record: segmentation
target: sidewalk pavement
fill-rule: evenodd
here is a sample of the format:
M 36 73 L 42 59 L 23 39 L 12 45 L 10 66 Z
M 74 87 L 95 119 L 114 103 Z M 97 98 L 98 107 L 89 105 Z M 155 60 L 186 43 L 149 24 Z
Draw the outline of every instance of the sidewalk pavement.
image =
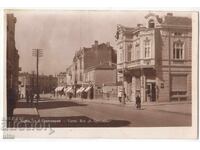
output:
M 191 101 L 185 101 L 183 102 L 156 102 L 142 103 L 142 108 L 150 110 L 155 110 L 165 112 L 173 113 L 177 113 L 187 115 L 191 115 L 192 110 Z M 73 101 L 90 103 L 94 103 L 105 104 L 122 106 L 122 105 L 126 107 L 131 107 L 135 108 L 135 102 L 131 101 L 126 102 L 126 104 L 125 105 L 121 103 L 116 99 L 117 100 L 111 99 L 113 100 L 103 99 L 89 99 L 73 98 L 70 100 L 67 98 L 66 97 L 58 98 L 49 97 L 52 101 L 56 100 Z M 19 100 L 17 103 L 16 107 L 14 110 L 14 116 L 24 116 L 39 117 L 39 114 L 35 105 L 36 104 L 27 104 L 25 100 Z
M 178 113 L 182 114 L 191 115 L 192 111 L 191 101 L 182 101 L 180 102 L 148 102 L 142 103 L 142 108 L 152 110 L 156 110 L 166 112 L 174 113 Z M 95 99 L 87 99 L 73 98 L 74 101 L 84 102 L 105 104 L 118 105 L 122 105 L 130 107 L 136 107 L 134 101 L 127 101 L 125 105 L 121 103 L 116 99 L 117 100 Z
M 16 108 L 14 109 L 13 116 L 16 117 L 39 117 L 39 115 L 36 107 L 35 104 L 27 103 L 25 100 L 21 99 L 19 100 L 18 101 L 16 105 Z

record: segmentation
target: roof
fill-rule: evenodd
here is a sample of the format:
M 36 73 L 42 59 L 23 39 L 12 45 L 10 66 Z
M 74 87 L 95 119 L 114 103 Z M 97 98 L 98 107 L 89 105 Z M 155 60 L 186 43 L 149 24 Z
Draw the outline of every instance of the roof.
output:
M 181 26 L 191 26 L 192 25 L 192 21 L 191 18 L 185 17 L 171 16 L 166 16 L 165 15 L 163 24 L 166 25 Z
M 120 31 L 127 33 L 131 33 L 136 29 L 132 27 L 128 27 L 121 25 L 117 25 L 117 30 Z

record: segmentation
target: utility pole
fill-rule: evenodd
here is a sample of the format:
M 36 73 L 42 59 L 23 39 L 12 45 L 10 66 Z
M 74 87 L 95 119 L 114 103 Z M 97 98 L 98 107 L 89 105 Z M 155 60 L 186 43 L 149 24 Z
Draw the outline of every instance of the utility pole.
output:
M 42 57 L 43 56 L 43 52 L 42 49 L 34 49 L 32 50 L 32 54 L 35 58 L 36 56 L 36 68 L 37 72 L 36 70 L 37 74 L 36 82 L 37 86 L 37 91 L 36 89 L 37 93 L 37 103 L 38 105 L 39 97 L 39 81 L 38 83 L 39 76 L 39 57 Z

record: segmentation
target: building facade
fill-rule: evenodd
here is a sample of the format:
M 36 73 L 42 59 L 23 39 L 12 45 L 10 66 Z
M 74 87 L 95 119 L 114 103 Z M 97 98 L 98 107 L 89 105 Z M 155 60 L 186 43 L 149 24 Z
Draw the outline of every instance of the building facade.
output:
M 16 100 L 18 99 L 18 72 L 20 71 L 19 64 L 19 55 L 15 45 L 15 25 L 17 21 L 16 16 L 15 18 L 13 14 L 7 14 L 7 39 L 6 50 L 7 61 L 6 65 L 7 69 L 7 75 L 6 73 L 7 79 L 7 84 L 6 82 L 7 90 L 7 115 L 10 116 L 12 115 L 14 107 L 15 107 Z
M 78 51 L 75 54 L 72 65 L 70 67 L 71 77 L 74 89 L 74 94 L 76 95 L 78 89 L 82 88 L 80 87 L 84 87 L 86 88 L 88 86 L 92 87 L 93 90 L 95 90 L 97 86 L 101 85 L 102 86 L 105 82 L 105 78 L 102 78 L 102 76 L 98 75 L 103 73 L 103 70 L 107 73 L 109 77 L 113 75 L 113 72 L 115 75 L 113 77 L 116 84 L 116 65 L 112 65 L 112 64 L 116 64 L 117 59 L 116 56 L 116 52 L 113 48 L 109 43 L 103 43 L 99 44 L 96 40 L 93 45 L 89 48 L 85 48 L 85 47 L 82 48 Z M 95 91 L 92 91 L 92 92 L 94 96 L 90 96 L 95 98 Z M 110 81 L 106 81 L 106 82 L 113 83 L 113 80 L 108 80 Z
M 88 85 L 92 85 L 93 89 L 93 97 L 96 98 L 103 98 L 103 95 L 108 93 L 109 92 L 103 93 L 103 89 L 106 88 L 108 89 L 108 85 L 110 87 L 116 86 L 116 66 L 111 65 L 113 64 L 108 64 L 106 65 L 101 65 L 93 67 L 86 69 L 84 74 L 85 76 L 85 81 Z M 117 96 L 116 92 L 114 90 L 112 93 L 112 96 L 116 98 Z
M 191 18 L 174 16 L 171 12 L 161 18 L 157 14 L 150 13 L 145 17 L 146 21 L 145 25 L 138 24 L 137 27 L 129 28 L 118 24 L 116 37 L 118 49 L 117 50 L 117 57 L 118 81 L 123 81 L 123 85 L 125 89 L 126 94 L 134 100 L 138 93 L 141 97 L 142 102 L 159 102 L 172 101 L 191 100 L 191 68 L 192 38 L 192 29 Z

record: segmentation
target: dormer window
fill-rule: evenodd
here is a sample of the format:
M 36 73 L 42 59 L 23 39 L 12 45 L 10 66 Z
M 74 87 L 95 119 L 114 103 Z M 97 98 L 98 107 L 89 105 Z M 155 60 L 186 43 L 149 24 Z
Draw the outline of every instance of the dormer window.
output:
M 155 26 L 154 20 L 150 19 L 152 20 L 149 20 L 148 25 L 149 28 L 154 28 Z

